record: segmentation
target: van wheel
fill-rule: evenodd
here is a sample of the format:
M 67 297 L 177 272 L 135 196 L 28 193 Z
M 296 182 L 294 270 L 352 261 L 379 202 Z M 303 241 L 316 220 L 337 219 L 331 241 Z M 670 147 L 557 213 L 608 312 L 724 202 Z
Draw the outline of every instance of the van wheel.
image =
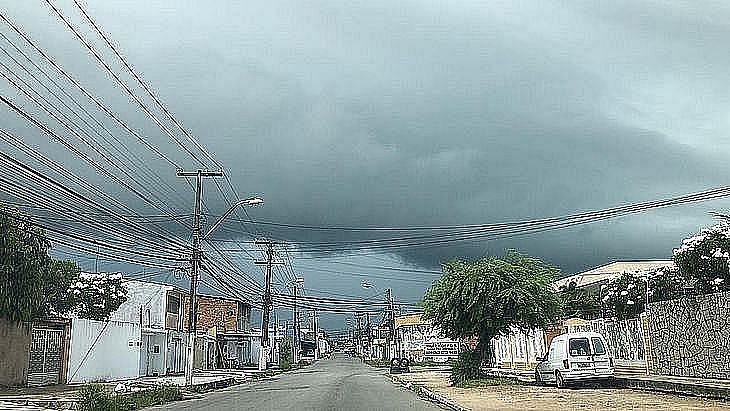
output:
M 563 377 L 560 371 L 555 371 L 556 379 L 556 384 L 557 388 L 561 388 L 559 389 L 565 388 L 565 382 Z

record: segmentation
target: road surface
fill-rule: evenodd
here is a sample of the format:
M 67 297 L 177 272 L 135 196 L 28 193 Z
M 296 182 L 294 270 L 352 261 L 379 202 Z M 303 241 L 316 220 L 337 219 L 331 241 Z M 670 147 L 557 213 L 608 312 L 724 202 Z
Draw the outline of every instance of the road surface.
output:
M 372 368 L 355 359 L 340 354 L 328 359 L 324 359 L 309 367 L 299 370 L 282 374 L 274 379 L 236 386 L 227 389 L 204 394 L 203 398 L 168 404 L 154 409 L 159 410 L 339 410 L 434 410 L 441 409 L 436 405 L 418 397 L 413 393 L 392 383 L 385 375 L 385 370 Z

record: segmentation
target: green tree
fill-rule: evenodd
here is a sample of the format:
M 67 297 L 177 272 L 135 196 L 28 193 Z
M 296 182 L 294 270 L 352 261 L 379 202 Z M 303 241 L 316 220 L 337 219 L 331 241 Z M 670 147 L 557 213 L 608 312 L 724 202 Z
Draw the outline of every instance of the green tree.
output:
M 18 210 L 0 205 L 0 316 L 14 322 L 30 320 L 43 313 L 46 308 L 47 297 L 54 289 L 53 273 L 48 269 L 51 263 L 51 259 L 47 253 L 50 244 L 43 231 L 31 223 L 28 217 L 22 214 Z
M 609 282 L 606 286 L 606 290 L 602 299 L 604 310 L 607 316 L 620 319 L 635 318 L 645 310 L 647 297 L 650 302 L 664 301 L 679 298 L 682 294 L 685 281 L 674 267 L 665 267 L 654 271 L 646 272 L 627 272 Z M 647 281 L 650 289 L 647 296 Z
M 575 317 L 586 319 L 591 319 L 601 317 L 601 302 L 596 293 L 592 293 L 583 289 L 577 288 L 573 281 L 566 286 L 561 286 L 559 290 L 564 309 L 564 316 L 568 318 Z
M 640 275 L 637 273 L 623 273 L 621 276 L 609 282 L 603 301 L 605 305 L 605 310 L 608 316 L 620 319 L 634 318 L 644 311 L 646 298 L 646 274 Z
M 684 240 L 679 248 L 674 250 L 674 261 L 679 271 L 680 276 L 684 279 L 686 287 L 694 294 L 705 294 L 730 290 L 730 222 L 724 220 L 711 227 L 702 229 L 698 234 Z
M 292 350 L 293 344 L 291 338 L 287 336 L 281 340 L 279 348 L 279 367 L 283 370 L 287 370 L 291 368 L 293 360 L 292 359 Z
M 28 217 L 17 210 L 0 204 L 0 317 L 16 322 L 28 321 L 50 315 L 61 315 L 73 313 L 82 318 L 105 319 L 126 300 L 126 290 L 123 286 L 120 274 L 97 274 L 81 273 L 79 267 L 71 261 L 53 260 L 48 254 L 50 243 L 42 229 L 33 224 Z
M 560 271 L 539 260 L 515 251 L 508 251 L 503 258 L 487 257 L 472 263 L 456 260 L 443 264 L 444 273 L 425 294 L 423 304 L 424 318 L 429 319 L 449 337 L 456 339 L 477 338 L 477 345 L 472 355 L 477 360 L 471 363 L 481 364 L 491 358 L 490 340 L 497 335 L 508 335 L 512 326 L 527 330 L 548 325 L 560 318 L 562 305 L 559 295 L 553 290 L 552 283 Z

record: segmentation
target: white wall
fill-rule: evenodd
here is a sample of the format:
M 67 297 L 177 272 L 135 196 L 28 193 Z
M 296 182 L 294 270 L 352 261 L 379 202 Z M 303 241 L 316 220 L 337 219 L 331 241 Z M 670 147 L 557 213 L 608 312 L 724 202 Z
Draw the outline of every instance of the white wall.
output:
M 165 375 L 167 367 L 167 332 L 143 332 L 140 360 L 140 369 L 139 376 Z M 159 349 L 159 353 L 154 353 L 156 345 Z
M 138 324 L 115 321 L 106 322 L 73 318 L 72 322 L 69 361 L 69 382 L 85 382 L 99 380 L 105 380 L 110 381 L 124 379 L 135 378 L 139 376 L 140 353 L 140 328 Z
M 503 336 L 495 337 L 491 342 L 496 364 L 509 363 L 524 363 L 533 364 L 537 362 L 537 356 L 545 356 L 546 350 L 544 339 L 544 332 L 540 329 L 535 329 L 526 333 L 516 328 L 512 328 L 511 333 L 507 336 Z
M 165 328 L 166 291 L 173 288 L 171 286 L 132 280 L 125 280 L 124 285 L 128 291 L 128 300 L 119 307 L 110 317 L 113 320 L 132 323 L 139 324 L 140 320 L 140 306 L 142 306 L 142 321 L 145 328 Z

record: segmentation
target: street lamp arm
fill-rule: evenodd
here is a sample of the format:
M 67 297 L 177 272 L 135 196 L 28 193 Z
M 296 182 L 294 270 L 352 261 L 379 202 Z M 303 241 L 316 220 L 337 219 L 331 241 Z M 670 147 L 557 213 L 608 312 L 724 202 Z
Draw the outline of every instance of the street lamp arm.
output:
M 218 219 L 211 227 L 201 238 L 201 240 L 205 240 L 221 225 L 223 221 L 233 213 L 236 208 L 240 206 L 254 206 L 259 205 L 264 203 L 263 199 L 256 197 L 252 198 L 236 201 L 223 215 L 221 215 Z

